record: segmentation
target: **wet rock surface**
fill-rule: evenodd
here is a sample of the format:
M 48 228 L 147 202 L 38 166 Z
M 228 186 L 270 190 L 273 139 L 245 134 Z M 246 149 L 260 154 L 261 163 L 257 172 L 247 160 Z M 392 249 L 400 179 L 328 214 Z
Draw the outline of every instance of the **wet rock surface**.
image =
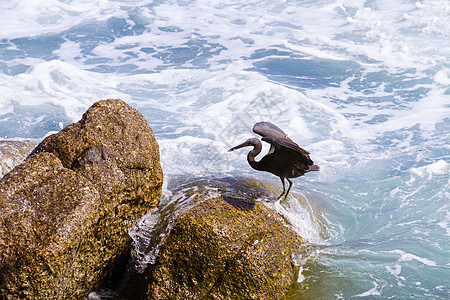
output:
M 4 140 L 0 140 L 0 178 L 2 177 L 17 165 L 21 163 L 34 148 L 37 144 L 32 141 L 18 141 Z
M 159 148 L 152 131 L 144 117 L 136 110 L 120 100 L 105 100 L 97 102 L 86 111 L 81 120 L 46 138 L 35 148 L 28 158 L 0 180 L 0 299 L 85 299 L 89 293 L 103 277 L 105 268 L 118 256 L 128 248 L 131 240 L 127 233 L 132 224 L 158 203 L 161 195 L 162 175 L 159 158 Z
M 263 199 L 274 199 L 270 191 L 261 183 L 247 179 L 225 179 L 204 180 L 185 185 L 174 192 L 169 203 L 145 216 L 131 234 L 140 246 L 135 248 L 136 264 L 144 262 L 150 263 L 142 274 L 134 274 L 132 283 L 121 292 L 121 297 L 128 299 L 284 299 L 296 277 L 297 268 L 293 262 L 293 258 L 302 243 L 302 238 L 296 233 L 282 216 L 265 205 Z

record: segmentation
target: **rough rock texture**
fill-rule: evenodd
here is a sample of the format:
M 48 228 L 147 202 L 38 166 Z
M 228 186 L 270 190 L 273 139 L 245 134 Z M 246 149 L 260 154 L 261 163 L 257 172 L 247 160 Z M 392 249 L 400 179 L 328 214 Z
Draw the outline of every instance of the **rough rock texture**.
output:
M 163 216 L 171 229 L 160 244 L 154 265 L 150 265 L 145 275 L 147 282 L 146 295 L 136 295 L 132 297 L 150 299 L 283 299 L 295 280 L 298 269 L 293 263 L 293 255 L 302 243 L 301 237 L 289 227 L 283 217 L 255 199 L 268 197 L 270 192 L 258 182 L 248 180 L 222 179 L 197 182 L 189 185 L 174 193 L 172 201 L 168 206 L 172 211 L 161 210 L 160 215 Z M 167 215 L 176 217 L 172 220 L 167 220 Z M 124 294 L 131 294 L 127 290 Z
M 120 100 L 104 100 L 95 103 L 83 116 L 81 120 L 48 137 L 41 142 L 24 162 L 3 177 L 0 182 L 0 299 L 84 299 L 104 274 L 104 268 L 129 245 L 130 241 L 127 231 L 134 222 L 159 202 L 162 182 L 158 145 L 146 120 L 139 112 Z
M 29 141 L 20 141 L 0 140 L 0 178 L 2 177 L 17 165 L 21 163 L 27 156 L 30 152 L 36 145 L 36 143 Z

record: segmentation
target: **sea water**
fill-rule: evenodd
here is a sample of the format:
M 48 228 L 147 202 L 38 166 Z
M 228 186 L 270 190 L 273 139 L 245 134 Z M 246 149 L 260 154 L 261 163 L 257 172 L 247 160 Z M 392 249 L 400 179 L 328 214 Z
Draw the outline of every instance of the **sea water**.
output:
M 120 98 L 139 110 L 148 120 L 159 142 L 166 183 L 180 176 L 246 176 L 277 181 L 272 174 L 253 171 L 245 161 L 246 151 L 225 152 L 229 148 L 256 135 L 250 131 L 255 122 L 264 120 L 277 124 L 295 141 L 311 153 L 311 157 L 322 169 L 294 180 L 294 193 L 304 193 L 322 212 L 327 221 L 327 236 L 311 233 L 297 291 L 292 297 L 300 299 L 368 298 L 373 299 L 450 299 L 449 157 L 450 121 L 450 2 L 446 0 L 316 0 L 193 1 L 188 0 L 92 1 L 70 0 L 12 0 L 0 2 L 0 138 L 10 140 L 31 139 L 37 141 L 79 119 L 84 111 L 98 99 Z M 310 222 L 299 219 L 296 225 L 312 228 Z

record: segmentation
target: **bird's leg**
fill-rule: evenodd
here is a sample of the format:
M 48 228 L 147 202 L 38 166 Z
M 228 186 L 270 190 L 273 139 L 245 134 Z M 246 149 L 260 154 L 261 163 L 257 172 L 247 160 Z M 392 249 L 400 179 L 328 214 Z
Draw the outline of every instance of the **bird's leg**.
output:
M 284 195 L 285 191 L 285 182 L 283 177 L 280 177 L 280 178 L 282 182 L 283 189 L 282 193 L 278 196 L 276 200 L 278 200 Z
M 291 180 L 288 178 L 286 178 L 289 183 L 289 187 L 285 195 L 284 199 L 286 199 L 291 189 L 292 185 L 293 185 Z

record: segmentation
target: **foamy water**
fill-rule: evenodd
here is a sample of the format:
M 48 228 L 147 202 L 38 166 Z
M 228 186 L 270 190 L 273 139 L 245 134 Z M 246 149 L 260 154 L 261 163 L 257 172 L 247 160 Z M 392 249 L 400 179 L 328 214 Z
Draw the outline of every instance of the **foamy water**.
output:
M 294 180 L 296 191 L 306 191 L 323 210 L 329 225 L 330 236 L 312 249 L 300 285 L 306 285 L 310 293 L 320 298 L 399 298 L 412 297 L 442 299 L 450 297 L 449 163 L 450 69 L 450 3 L 446 1 L 196 1 L 13 1 L 0 2 L 0 137 L 6 139 L 33 139 L 37 141 L 79 119 L 84 111 L 98 99 L 121 98 L 142 112 L 152 127 L 160 145 L 162 163 L 166 180 L 178 176 L 245 175 L 277 181 L 271 174 L 256 173 L 245 162 L 245 150 L 226 153 L 227 149 L 255 135 L 250 130 L 255 122 L 263 120 L 277 124 L 295 141 L 309 151 L 322 170 Z M 313 230 L 310 218 L 305 218 L 304 225 Z

